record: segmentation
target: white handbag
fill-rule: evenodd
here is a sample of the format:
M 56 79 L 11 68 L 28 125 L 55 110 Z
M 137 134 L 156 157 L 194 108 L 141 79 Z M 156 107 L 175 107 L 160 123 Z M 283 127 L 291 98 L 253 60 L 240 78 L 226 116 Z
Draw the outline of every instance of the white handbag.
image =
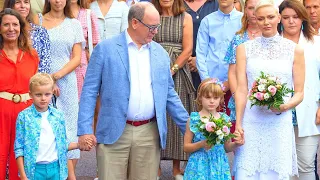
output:
M 89 55 L 91 56 L 93 49 L 93 41 L 92 28 L 91 15 L 91 11 L 90 9 L 86 9 L 87 20 L 88 36 L 88 41 L 89 51 Z

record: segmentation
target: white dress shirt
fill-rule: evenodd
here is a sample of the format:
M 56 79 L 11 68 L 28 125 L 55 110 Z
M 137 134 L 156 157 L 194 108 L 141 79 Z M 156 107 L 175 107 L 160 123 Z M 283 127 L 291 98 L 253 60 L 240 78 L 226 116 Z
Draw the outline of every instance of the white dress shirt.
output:
M 151 76 L 150 57 L 150 45 L 148 44 L 143 45 L 139 50 L 137 46 L 133 41 L 126 30 L 126 36 L 128 48 L 129 63 L 130 77 L 130 94 L 128 110 L 127 116 L 128 120 L 138 121 L 151 119 L 155 116 L 155 112 L 154 101 L 152 86 Z
M 45 112 L 41 112 L 42 119 L 41 120 L 41 130 L 40 135 L 39 148 L 37 154 L 36 163 L 47 164 L 55 161 L 58 160 L 58 154 L 56 146 L 55 136 L 53 132 L 52 128 L 48 120 L 47 120 L 49 112 L 48 110 Z

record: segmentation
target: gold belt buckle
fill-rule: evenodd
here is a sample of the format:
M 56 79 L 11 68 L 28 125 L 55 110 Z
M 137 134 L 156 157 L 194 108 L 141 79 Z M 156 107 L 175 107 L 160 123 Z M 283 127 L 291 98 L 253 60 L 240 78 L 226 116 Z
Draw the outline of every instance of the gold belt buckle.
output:
M 15 103 L 20 103 L 22 99 L 21 95 L 19 94 L 14 94 L 12 97 L 12 101 Z

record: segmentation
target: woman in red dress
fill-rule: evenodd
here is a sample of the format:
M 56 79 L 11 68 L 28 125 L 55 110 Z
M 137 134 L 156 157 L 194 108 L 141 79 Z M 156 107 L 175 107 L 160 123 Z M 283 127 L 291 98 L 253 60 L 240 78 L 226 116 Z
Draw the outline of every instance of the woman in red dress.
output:
M 5 179 L 7 162 L 9 165 L 9 180 L 18 180 L 18 168 L 15 160 L 14 149 L 16 119 L 19 112 L 32 104 L 32 102 L 29 96 L 28 91 L 29 80 L 38 70 L 39 59 L 35 50 L 31 48 L 29 41 L 29 35 L 26 29 L 26 25 L 21 16 L 16 12 L 10 8 L 6 8 L 0 14 L 0 94 L 0 180 Z

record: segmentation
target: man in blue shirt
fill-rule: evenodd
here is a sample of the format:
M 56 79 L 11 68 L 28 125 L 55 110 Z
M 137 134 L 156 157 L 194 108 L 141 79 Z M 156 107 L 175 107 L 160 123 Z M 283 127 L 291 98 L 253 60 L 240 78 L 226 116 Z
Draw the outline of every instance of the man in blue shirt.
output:
M 206 16 L 201 22 L 198 33 L 197 38 L 197 43 L 196 50 L 197 58 L 196 62 L 199 74 L 202 81 L 207 78 L 217 78 L 224 83 L 225 91 L 229 90 L 227 71 L 228 73 L 228 64 L 223 60 L 226 54 L 227 49 L 232 39 L 236 32 L 240 29 L 242 25 L 241 20 L 243 14 L 234 8 L 234 0 L 219 0 L 219 7 L 218 11 L 212 13 Z

